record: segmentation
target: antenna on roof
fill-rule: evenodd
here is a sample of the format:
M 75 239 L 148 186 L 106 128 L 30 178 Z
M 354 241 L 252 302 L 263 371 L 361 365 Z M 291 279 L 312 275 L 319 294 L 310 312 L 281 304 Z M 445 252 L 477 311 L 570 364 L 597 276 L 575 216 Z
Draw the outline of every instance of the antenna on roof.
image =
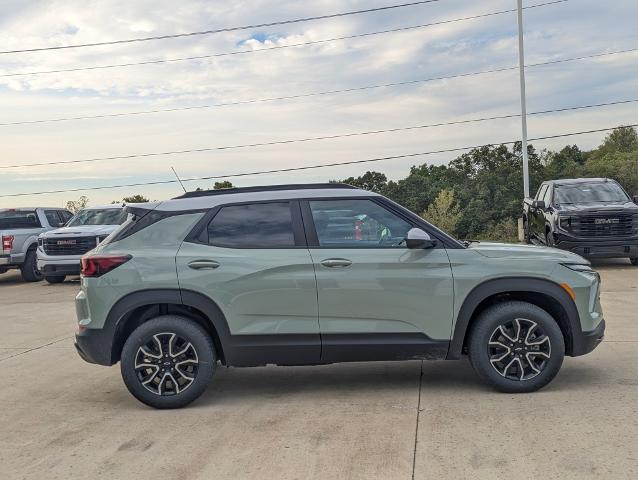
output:
M 172 166 L 170 167 L 174 174 L 181 186 L 185 193 L 187 193 L 187 191 L 184 186 L 182 182 L 174 168 Z

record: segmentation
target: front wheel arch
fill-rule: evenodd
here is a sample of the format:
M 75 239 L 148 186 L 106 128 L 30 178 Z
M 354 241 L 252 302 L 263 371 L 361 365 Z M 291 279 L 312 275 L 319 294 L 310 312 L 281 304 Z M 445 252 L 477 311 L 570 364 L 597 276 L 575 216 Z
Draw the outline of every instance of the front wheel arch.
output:
M 565 341 L 565 351 L 567 355 L 573 355 L 580 351 L 580 338 L 582 333 L 579 314 L 573 301 L 561 286 L 545 279 L 518 277 L 507 277 L 484 282 L 473 289 L 465 298 L 457 316 L 453 335 L 447 357 L 449 359 L 459 359 L 466 349 L 470 331 L 473 323 L 482 311 L 497 303 L 507 300 L 518 300 L 534 304 L 546 311 L 556 320 L 563 334 Z

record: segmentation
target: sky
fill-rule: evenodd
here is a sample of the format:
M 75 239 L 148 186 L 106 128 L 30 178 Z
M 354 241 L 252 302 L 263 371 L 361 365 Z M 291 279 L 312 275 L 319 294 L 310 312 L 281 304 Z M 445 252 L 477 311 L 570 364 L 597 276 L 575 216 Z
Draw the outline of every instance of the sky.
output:
M 511 13 L 397 32 L 265 51 L 261 49 L 436 22 L 516 8 L 516 0 L 442 0 L 428 4 L 344 17 L 205 35 L 116 45 L 0 55 L 0 207 L 60 206 L 85 194 L 93 206 L 138 193 L 157 201 L 181 194 L 179 183 L 89 191 L 92 187 L 174 180 L 172 166 L 182 178 L 207 177 L 400 155 L 516 140 L 522 135 L 518 118 L 318 141 L 31 167 L 1 168 L 7 166 L 213 148 L 398 128 L 520 113 L 518 70 L 397 86 L 256 103 L 241 103 L 251 100 L 355 88 L 516 66 L 518 61 L 516 13 Z M 229 1 L 193 0 L 0 0 L 0 51 L 108 41 L 258 24 L 404 3 L 398 0 L 261 0 Z M 526 64 L 638 48 L 638 1 L 573 0 L 525 10 Z M 638 51 L 580 61 L 527 68 L 528 111 L 533 112 L 638 98 Z M 319 182 L 361 175 L 368 170 L 383 171 L 391 180 L 405 177 L 413 164 L 447 164 L 458 152 L 294 172 L 227 178 L 238 186 Z M 530 138 L 638 123 L 638 102 L 621 105 L 529 117 Z M 252 52 L 185 61 L 60 73 L 15 76 L 10 74 L 201 56 L 236 51 Z M 594 149 L 606 133 L 532 142 L 537 149 L 557 149 L 569 143 Z M 66 121 L 5 125 L 10 123 L 212 105 L 222 103 L 237 104 L 168 112 Z M 186 182 L 187 189 L 210 188 L 215 180 Z M 88 189 L 54 194 L 32 195 L 38 191 Z M 525 7 L 551 0 L 524 0 Z

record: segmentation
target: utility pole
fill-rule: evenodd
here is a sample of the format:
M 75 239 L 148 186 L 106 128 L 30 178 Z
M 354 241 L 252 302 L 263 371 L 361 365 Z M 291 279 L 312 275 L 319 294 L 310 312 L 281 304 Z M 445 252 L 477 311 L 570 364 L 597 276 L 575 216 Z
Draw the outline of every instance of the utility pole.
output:
M 525 69 L 523 26 L 523 15 L 522 0 L 518 0 L 518 26 L 519 48 L 520 91 L 521 101 L 522 136 L 523 179 L 524 187 L 524 195 L 526 198 L 530 196 L 529 185 L 529 169 L 528 146 L 527 119 L 526 92 Z

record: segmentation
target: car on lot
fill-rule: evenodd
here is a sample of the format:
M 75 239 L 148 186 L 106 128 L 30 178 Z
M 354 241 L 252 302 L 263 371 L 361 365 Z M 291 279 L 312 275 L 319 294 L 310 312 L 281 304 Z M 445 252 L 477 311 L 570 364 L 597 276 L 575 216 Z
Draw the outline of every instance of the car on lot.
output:
M 525 199 L 523 217 L 525 237 L 528 242 L 534 242 L 574 252 L 586 257 L 597 258 L 629 258 L 632 264 L 638 265 L 638 197 L 631 198 L 625 190 L 614 180 L 603 178 L 581 178 L 549 181 L 542 183 L 534 199 Z
M 119 229 L 82 259 L 81 289 L 76 298 L 78 325 L 76 348 L 84 360 L 108 366 L 119 362 L 124 382 L 136 399 L 159 409 L 185 406 L 203 393 L 218 366 L 309 365 L 372 360 L 458 359 L 467 354 L 478 376 L 499 390 L 512 393 L 536 391 L 550 382 L 560 369 L 565 355 L 578 356 L 592 351 L 603 339 L 605 324 L 599 298 L 599 276 L 579 254 L 537 246 L 459 242 L 415 214 L 379 194 L 339 184 L 322 184 L 240 188 L 189 193 L 169 201 L 127 206 L 128 219 Z
M 37 267 L 36 259 L 37 239 L 40 234 L 49 230 L 58 228 L 65 224 L 73 215 L 67 209 L 38 207 L 36 208 L 22 208 L 0 209 L 0 236 L 2 243 L 0 251 L 0 274 L 4 273 L 11 269 L 19 268 L 25 281 L 32 282 L 41 280 L 42 276 Z
M 109 205 L 90 207 L 83 209 L 73 216 L 64 227 L 44 232 L 38 237 L 37 260 L 37 267 L 48 283 L 62 283 L 68 275 L 80 275 L 80 260 L 83 255 L 94 248 L 127 219 L 127 214 L 123 205 Z

